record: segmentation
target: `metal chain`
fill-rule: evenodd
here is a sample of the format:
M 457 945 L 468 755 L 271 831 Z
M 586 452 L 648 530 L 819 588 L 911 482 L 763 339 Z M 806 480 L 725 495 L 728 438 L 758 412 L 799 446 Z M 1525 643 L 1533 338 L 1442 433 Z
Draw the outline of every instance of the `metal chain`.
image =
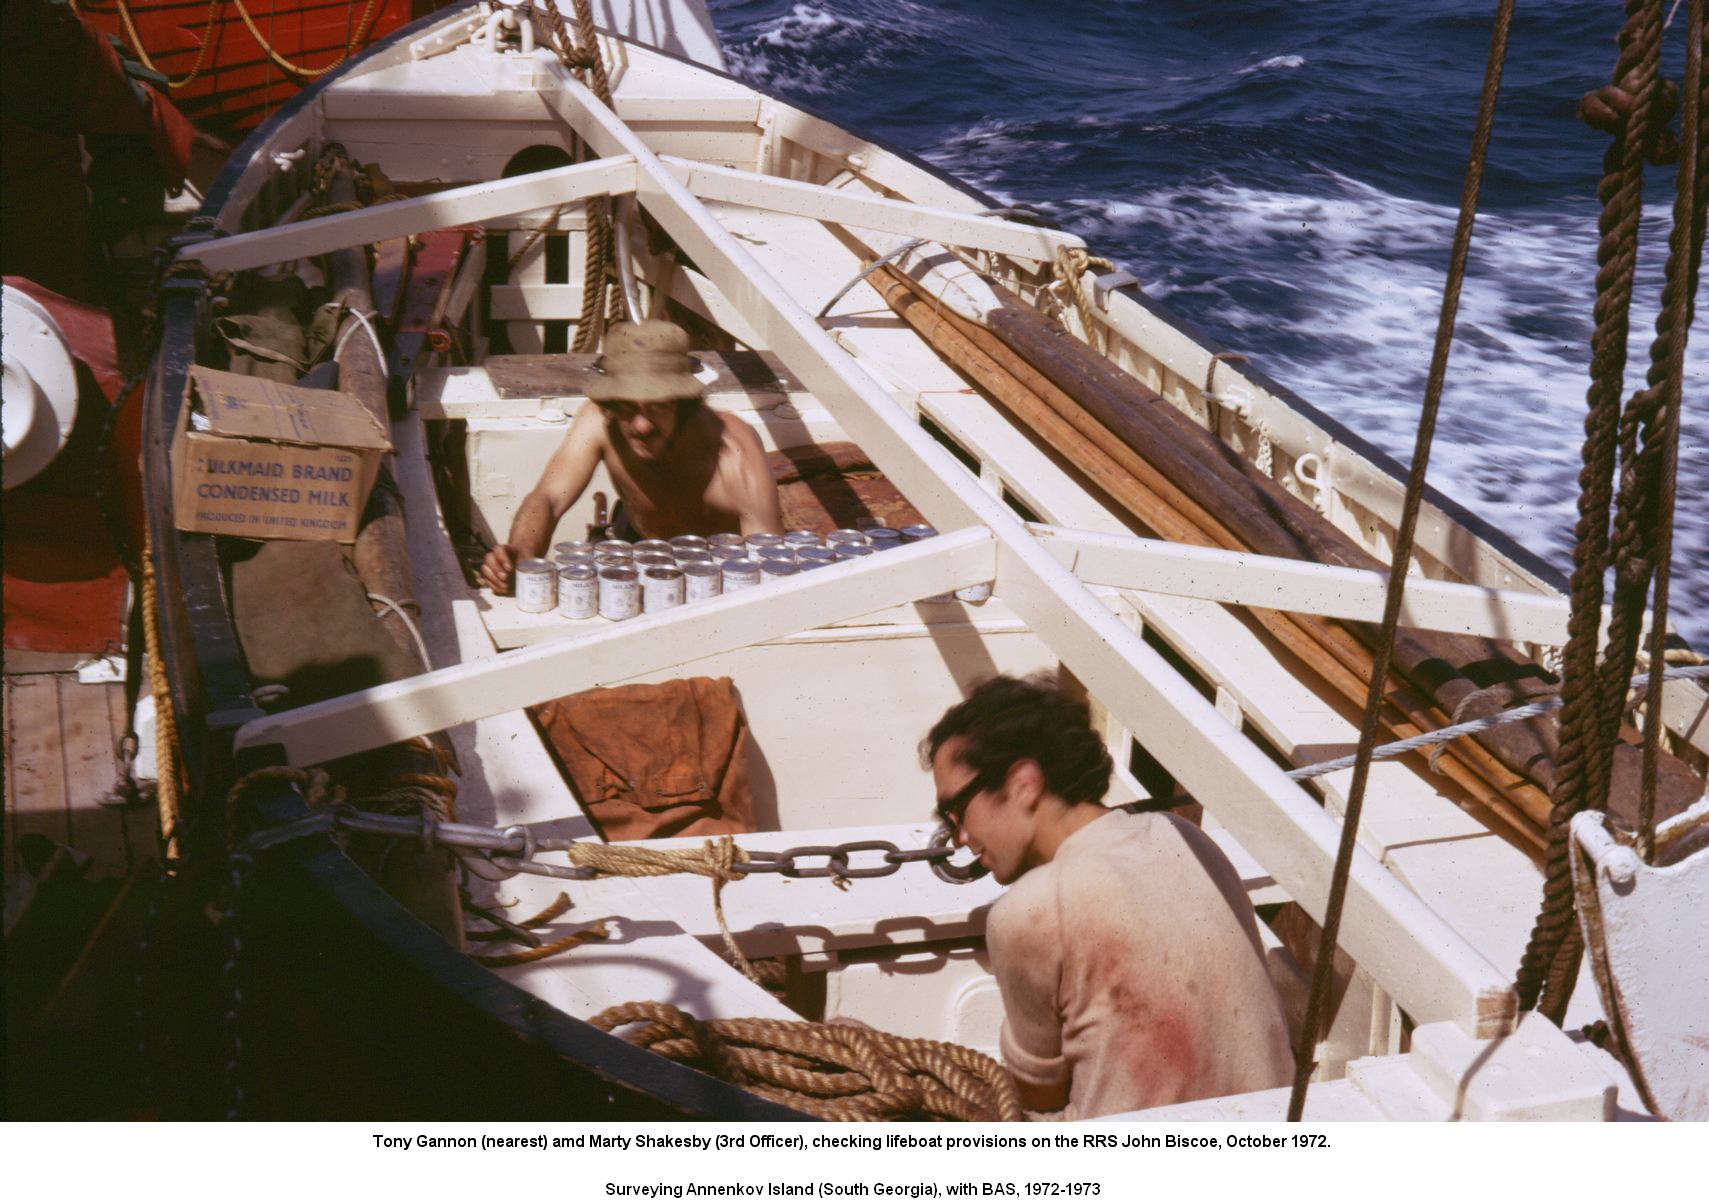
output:
M 494 827 L 361 811 L 344 803 L 326 806 L 301 819 L 257 831 L 245 841 L 241 853 L 255 854 L 315 835 L 352 832 L 417 841 L 424 846 L 437 845 L 474 853 L 461 858 L 475 875 L 494 880 L 525 874 L 584 881 L 602 877 L 599 869 L 540 863 L 536 855 L 568 851 L 576 842 L 565 838 L 537 838 L 527 826 Z M 777 874 L 793 879 L 829 878 L 843 880 L 878 878 L 895 874 L 905 863 L 926 862 L 936 875 L 949 882 L 966 883 L 985 874 L 979 863 L 960 865 L 950 862 L 956 851 L 945 828 L 940 827 L 926 847 L 905 849 L 888 840 L 862 840 L 833 845 L 800 846 L 777 852 L 746 850 L 747 860 L 733 863 L 730 870 L 741 875 Z M 855 867 L 851 856 L 878 853 L 878 863 Z M 498 869 L 498 876 L 482 871 L 483 864 Z M 805 865 L 800 861 L 822 858 L 825 863 Z

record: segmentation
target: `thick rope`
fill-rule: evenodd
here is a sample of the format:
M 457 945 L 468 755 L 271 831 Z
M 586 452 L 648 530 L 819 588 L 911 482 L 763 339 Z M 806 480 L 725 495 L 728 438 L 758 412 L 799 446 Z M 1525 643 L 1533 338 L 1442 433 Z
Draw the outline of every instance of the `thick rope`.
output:
M 565 853 L 572 864 L 605 875 L 647 877 L 686 873 L 706 876 L 713 881 L 713 909 L 724 943 L 733 963 L 756 985 L 763 985 L 757 973 L 738 945 L 728 925 L 721 899 L 724 885 L 740 877 L 733 865 L 747 862 L 749 857 L 729 836 L 707 841 L 700 850 L 664 850 L 590 842 L 573 842 Z
M 1676 196 L 1662 299 L 1646 382 L 1648 390 L 1657 394 L 1662 411 L 1656 434 L 1661 462 L 1657 510 L 1662 519 L 1654 533 L 1655 588 L 1649 655 L 1652 693 L 1663 675 L 1677 481 L 1680 420 L 1683 401 L 1684 355 L 1693 318 L 1709 201 L 1709 142 L 1702 121 L 1709 104 L 1703 69 L 1705 21 L 1703 0 L 1695 0 L 1688 15 L 1685 80 L 1680 139 L 1682 154 L 1676 178 Z M 1656 792 L 1662 722 L 1660 705 L 1652 705 L 1646 716 L 1637 851 L 1647 864 L 1654 861 Z
M 1521 1010 L 1532 1009 L 1546 993 L 1551 1000 L 1544 1012 L 1563 1011 L 1582 951 L 1570 871 L 1570 821 L 1578 812 L 1606 807 L 1619 712 L 1597 662 L 1605 572 L 1610 556 L 1609 512 L 1622 431 L 1620 413 L 1641 212 L 1643 168 L 1658 139 L 1653 129 L 1661 46 L 1661 0 L 1628 0 L 1612 84 L 1581 103 L 1581 116 L 1606 128 L 1603 111 L 1611 102 L 1622 110 L 1614 141 L 1605 155 L 1600 201 L 1597 291 L 1574 556 L 1568 643 L 1563 654 L 1563 705 L 1545 860 L 1542 904 L 1514 983 Z M 1625 573 L 1617 582 L 1605 666 L 1623 679 L 1630 675 L 1643 599 L 1637 580 L 1649 576 L 1632 558 L 1633 542 L 1626 541 Z M 1632 515 L 1629 501 L 1621 524 L 1630 540 Z M 1636 592 L 1639 620 L 1633 621 L 1631 601 Z
M 1053 265 L 1053 275 L 1062 292 L 1075 306 L 1087 343 L 1095 349 L 1103 345 L 1099 326 L 1095 324 L 1082 279 L 1092 267 L 1104 272 L 1114 271 L 1114 264 L 1108 259 L 1091 255 L 1082 247 L 1058 246 Z
M 588 942 L 604 940 L 610 937 L 609 928 L 603 920 L 590 926 L 543 945 L 514 952 L 491 955 L 470 955 L 471 960 L 491 968 L 497 968 L 523 965 L 549 958 Z
M 554 901 L 533 916 L 514 923 L 508 923 L 484 930 L 465 931 L 465 938 L 476 941 L 498 941 L 517 938 L 515 929 L 527 930 L 548 924 L 572 908 L 572 902 L 566 893 L 560 892 Z M 493 915 L 477 909 L 477 916 L 493 921 Z M 466 904 L 470 904 L 465 893 L 464 899 Z
M 615 259 L 614 232 L 610 198 L 590 198 L 584 202 L 586 259 L 581 312 L 571 350 L 580 353 L 590 351 L 600 343 L 609 316 L 620 322 L 626 315 L 620 289 L 608 301 L 608 274 Z M 612 107 L 609 77 L 598 46 L 589 0 L 573 0 L 576 31 L 573 37 L 556 0 L 546 0 L 544 13 L 551 27 L 551 42 L 562 63 L 584 77 L 584 81 L 607 109 Z M 523 248 L 510 262 L 513 269 L 544 231 L 544 227 L 531 233 Z M 558 207 L 546 224 L 554 227 L 563 206 Z
M 739 1085 L 756 1094 L 824 1119 L 864 1121 L 927 1119 L 968 1121 L 1018 1121 L 1025 1118 L 1010 1076 L 996 1060 L 968 1048 L 932 1040 L 905 1038 L 863 1027 L 763 1019 L 725 1019 L 702 1021 L 669 1004 L 637 1002 L 609 1008 L 591 1019 L 592 1026 L 610 1032 L 626 1026 L 637 1027 L 623 1035 L 625 1040 Z
M 1436 422 L 1474 223 L 1514 8 L 1514 0 L 1498 0 L 1474 136 L 1464 182 L 1452 251 L 1443 293 L 1432 358 L 1387 586 L 1380 639 L 1373 660 L 1366 705 L 1307 1007 L 1295 1052 L 1295 1074 L 1287 1120 L 1300 1121 L 1315 1061 L 1316 1047 L 1328 1017 L 1335 951 L 1367 781 L 1379 725 Z
M 149 662 L 150 690 L 155 702 L 157 802 L 164 857 L 169 861 L 177 857 L 176 835 L 182 815 L 178 771 L 180 757 L 171 689 L 161 650 L 158 592 L 153 560 L 151 536 L 145 522 L 141 568 L 144 640 Z

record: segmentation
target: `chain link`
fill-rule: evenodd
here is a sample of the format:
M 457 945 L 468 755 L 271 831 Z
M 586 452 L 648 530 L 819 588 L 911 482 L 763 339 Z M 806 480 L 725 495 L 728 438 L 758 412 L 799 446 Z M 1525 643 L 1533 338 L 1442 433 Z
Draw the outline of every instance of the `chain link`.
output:
M 600 878 L 597 869 L 539 863 L 539 854 L 568 851 L 571 839 L 538 838 L 523 825 L 500 828 L 360 811 L 346 804 L 334 804 L 297 820 L 255 832 L 244 845 L 250 852 L 260 852 L 314 835 L 353 832 L 420 841 L 424 846 L 439 845 L 456 849 L 473 874 L 497 881 L 520 873 L 583 881 Z M 909 863 L 926 862 L 942 880 L 964 884 L 985 874 L 978 862 L 961 865 L 950 862 L 955 852 L 948 829 L 940 826 L 927 847 L 904 849 L 887 840 L 861 840 L 841 844 L 800 846 L 777 852 L 746 849 L 746 860 L 731 864 L 732 871 L 745 875 L 777 874 L 792 879 L 866 879 L 890 876 Z M 856 867 L 851 856 L 879 853 L 880 862 Z M 824 864 L 804 865 L 801 861 L 822 858 Z

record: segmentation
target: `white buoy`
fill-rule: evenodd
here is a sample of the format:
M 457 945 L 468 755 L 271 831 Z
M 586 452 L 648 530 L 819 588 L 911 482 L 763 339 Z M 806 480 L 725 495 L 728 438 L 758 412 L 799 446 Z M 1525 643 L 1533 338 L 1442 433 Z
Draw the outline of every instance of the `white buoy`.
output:
M 0 322 L 3 326 L 3 407 L 0 411 L 0 433 L 3 437 L 3 476 L 5 489 L 16 487 L 38 474 L 54 459 L 67 442 L 76 418 L 78 398 L 76 369 L 69 344 L 49 312 L 26 293 L 9 286 L 4 288 Z

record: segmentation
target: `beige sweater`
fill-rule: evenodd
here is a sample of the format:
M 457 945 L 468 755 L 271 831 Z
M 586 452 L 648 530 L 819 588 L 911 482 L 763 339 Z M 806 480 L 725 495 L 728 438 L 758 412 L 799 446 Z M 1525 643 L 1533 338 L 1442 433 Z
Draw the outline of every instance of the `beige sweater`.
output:
M 1085 1118 L 1286 1085 L 1291 1077 L 1291 1055 L 1282 1007 L 1262 958 L 1253 912 L 1232 866 L 1202 831 L 1169 815 L 1112 811 L 1065 839 L 1053 861 L 1024 874 L 994 905 L 987 921 L 988 946 L 1006 1009 L 1001 1042 L 1005 1063 L 1017 1080 L 1043 1088 L 1068 1084 L 1067 1118 Z

